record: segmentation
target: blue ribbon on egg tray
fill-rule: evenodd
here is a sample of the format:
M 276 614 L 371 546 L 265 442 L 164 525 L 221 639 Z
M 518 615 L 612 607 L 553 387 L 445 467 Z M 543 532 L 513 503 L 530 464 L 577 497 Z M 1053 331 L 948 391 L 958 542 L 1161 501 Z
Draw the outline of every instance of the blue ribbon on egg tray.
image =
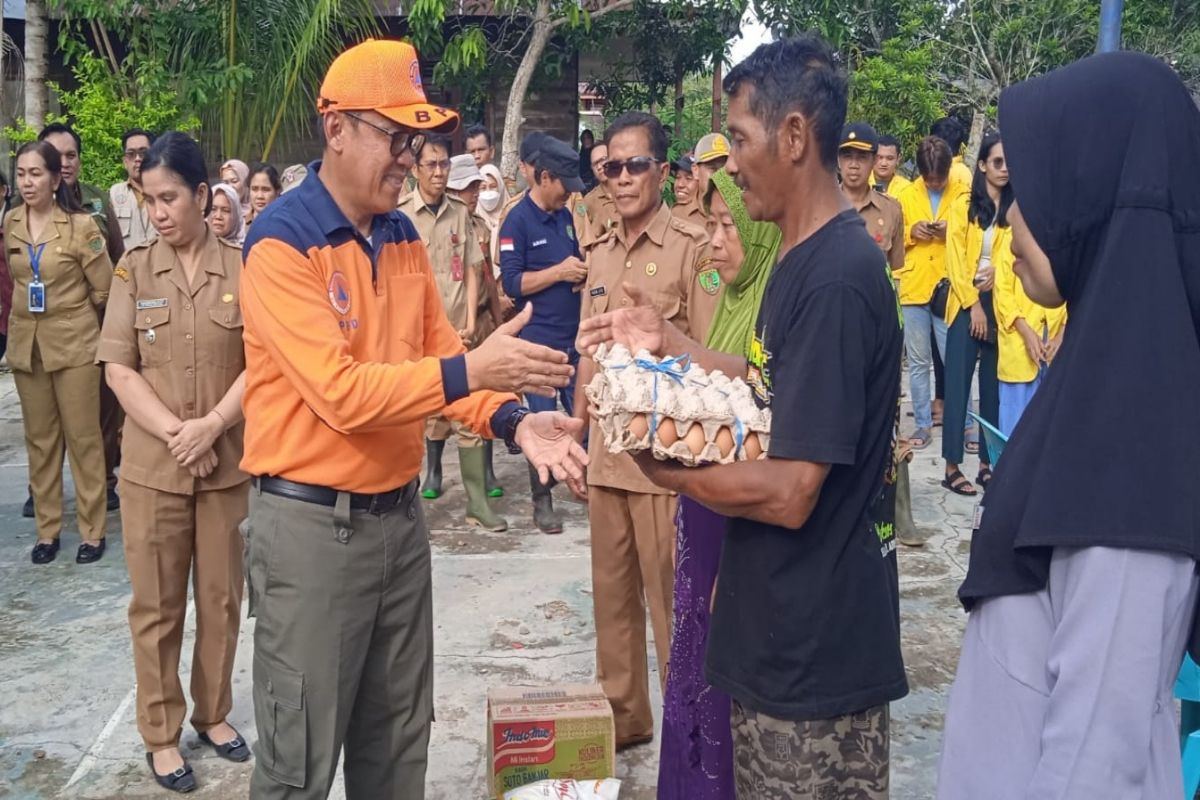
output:
M 646 371 L 653 373 L 654 379 L 652 390 L 652 408 L 650 420 L 650 435 L 652 440 L 657 434 L 657 413 L 658 375 L 665 375 L 683 386 L 683 376 L 691 369 L 691 361 L 689 353 L 684 355 L 657 360 L 650 358 L 634 358 L 632 364 Z M 624 369 L 631 364 L 614 365 L 613 369 Z

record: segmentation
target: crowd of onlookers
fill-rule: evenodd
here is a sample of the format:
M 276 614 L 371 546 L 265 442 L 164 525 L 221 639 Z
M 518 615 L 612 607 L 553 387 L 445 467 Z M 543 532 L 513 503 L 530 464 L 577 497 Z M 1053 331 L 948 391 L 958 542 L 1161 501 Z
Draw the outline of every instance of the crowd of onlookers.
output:
M 908 178 L 899 143 L 846 116 L 848 82 L 830 45 L 809 34 L 764 45 L 725 76 L 729 122 L 672 161 L 667 130 L 652 113 L 628 111 L 574 145 L 537 131 L 521 140 L 517 181 L 500 174 L 489 131 L 474 125 L 457 141 L 458 113 L 426 102 L 412 45 L 371 39 L 340 54 L 320 87 L 323 160 L 284 171 L 227 161 L 213 186 L 198 142 L 181 132 L 125 136 L 126 180 L 105 193 L 79 181 L 82 144 L 68 126 L 51 126 L 16 153 L 14 182 L 21 200 L 5 209 L 0 311 L 26 432 L 35 565 L 56 560 L 62 526 L 62 459 L 71 458 L 83 564 L 104 556 L 106 509 L 121 508 L 140 732 L 155 782 L 180 793 L 198 784 L 178 745 L 187 706 L 178 673 L 190 579 L 197 616 L 190 722 L 206 745 L 233 762 L 251 758 L 248 742 L 226 722 L 243 593 L 255 623 L 253 695 L 258 733 L 251 798 L 325 798 L 341 761 L 350 798 L 422 797 L 433 708 L 432 552 L 422 504 L 443 498 L 446 442 L 455 437 L 469 525 L 502 533 L 492 442 L 527 460 L 534 526 L 547 535 L 564 530 L 552 491 L 560 481 L 588 510 L 598 679 L 612 707 L 619 751 L 655 738 L 647 617 L 663 691 L 659 799 L 884 798 L 890 790 L 890 703 L 908 692 L 900 634 L 897 546 L 924 543 L 912 520 L 906 461 L 943 427 L 944 488 L 965 497 L 982 492 L 961 599 L 970 614 L 946 720 L 938 797 L 1178 797 L 1178 735 L 1170 693 L 1195 621 L 1200 550 L 1187 468 L 1200 440 L 1191 403 L 1200 387 L 1196 278 L 1200 115 L 1178 76 L 1156 59 L 1131 53 L 1099 55 L 1004 91 L 997 131 L 965 162 L 963 125 L 944 118 L 916 145 Z M 585 392 L 602 346 L 617 343 L 639 355 L 627 366 L 681 382 L 693 365 L 743 379 L 772 424 L 766 453 L 698 467 L 608 448 Z M 644 435 L 679 438 L 676 420 L 655 420 Z M 900 405 L 902 370 L 908 370 L 912 433 Z M 962 472 L 968 452 L 979 456 L 974 482 Z M 1142 447 L 1116 436 L 1133 420 Z M 1115 339 L 1112 320 L 1133 319 Z

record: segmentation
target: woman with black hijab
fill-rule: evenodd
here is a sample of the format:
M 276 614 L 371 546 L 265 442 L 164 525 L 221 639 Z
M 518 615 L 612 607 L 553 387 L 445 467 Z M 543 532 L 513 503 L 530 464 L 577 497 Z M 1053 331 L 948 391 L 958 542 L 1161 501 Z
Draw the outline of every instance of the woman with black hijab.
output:
M 1009 210 L 1016 273 L 1030 297 L 1044 306 L 1071 305 L 1071 330 L 1043 385 L 1013 432 L 981 509 L 960 598 L 970 613 L 946 719 L 938 796 L 944 800 L 1090 799 L 1157 800 L 1183 796 L 1172 688 L 1195 619 L 1200 551 L 1200 494 L 1195 487 L 1195 458 L 1200 446 L 1200 185 L 1200 111 L 1172 69 L 1146 55 L 1120 53 L 1095 56 L 1003 92 L 999 117 L 1016 201 Z

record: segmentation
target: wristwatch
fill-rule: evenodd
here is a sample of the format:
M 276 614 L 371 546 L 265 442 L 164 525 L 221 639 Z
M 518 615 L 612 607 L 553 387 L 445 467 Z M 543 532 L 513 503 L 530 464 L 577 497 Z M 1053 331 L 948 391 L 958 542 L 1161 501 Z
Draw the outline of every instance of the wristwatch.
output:
M 522 451 L 515 441 L 515 434 L 519 425 L 531 412 L 529 408 L 521 407 L 516 410 L 509 416 L 503 438 L 509 453 L 515 455 L 520 455 Z

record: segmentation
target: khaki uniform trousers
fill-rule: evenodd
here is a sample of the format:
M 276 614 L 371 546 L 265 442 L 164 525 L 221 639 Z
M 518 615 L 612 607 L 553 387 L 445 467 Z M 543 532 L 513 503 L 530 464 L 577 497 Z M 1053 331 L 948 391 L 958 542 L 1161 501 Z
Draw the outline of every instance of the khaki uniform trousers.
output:
M 225 720 L 232 706 L 232 670 L 237 643 L 243 586 L 242 541 L 237 528 L 246 515 L 248 482 L 222 490 L 199 491 L 193 495 L 177 494 L 153 489 L 122 479 L 120 486 L 124 546 L 132 593 L 129 613 L 137 686 L 137 727 L 149 752 L 177 746 L 186 708 L 178 671 L 187 606 L 189 572 L 192 578 L 196 618 L 196 635 L 191 668 L 192 726 L 201 733 Z
M 592 565 L 598 677 L 613 708 L 617 742 L 652 735 L 654 720 L 650 699 L 646 635 L 646 613 L 649 608 L 661 683 L 665 687 L 670 648 L 673 603 L 676 496 L 635 493 L 591 484 L 588 503 L 592 548 Z
M 38 538 L 59 539 L 63 523 L 63 454 L 65 445 L 75 486 L 78 527 L 82 540 L 97 540 L 105 535 L 106 507 L 103 446 L 99 421 L 100 367 L 91 364 L 46 372 L 35 342 L 32 357 L 32 372 L 12 370 L 22 410 L 31 490 L 34 501 Z
M 452 433 L 457 436 L 457 443 L 460 448 L 470 448 L 482 446 L 483 441 L 480 436 L 459 422 L 446 419 L 444 416 L 429 417 L 426 421 L 426 439 L 433 441 L 445 441 L 449 439 Z
M 428 530 L 414 480 L 397 506 L 383 514 L 349 510 L 349 495 L 340 492 L 337 508 L 276 496 L 251 488 L 247 572 L 253 612 L 257 618 L 254 641 L 253 690 L 258 738 L 250 800 L 321 800 L 329 795 L 342 746 L 347 800 L 421 800 L 424 796 L 427 754 L 433 711 L 433 644 L 431 560 Z

